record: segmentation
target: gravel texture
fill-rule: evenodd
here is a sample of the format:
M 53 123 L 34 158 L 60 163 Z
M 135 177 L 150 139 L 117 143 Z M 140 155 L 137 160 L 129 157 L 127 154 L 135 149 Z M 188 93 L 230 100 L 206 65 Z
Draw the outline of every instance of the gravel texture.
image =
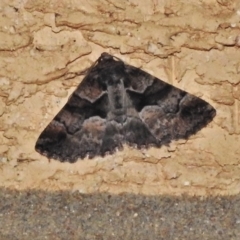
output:
M 120 239 L 138 240 L 159 239 L 195 239 L 214 239 L 234 240 L 240 239 L 240 196 L 223 197 L 213 197 L 205 198 L 182 196 L 183 197 L 163 196 L 147 196 L 128 194 L 117 195 L 103 194 L 91 194 L 87 195 L 76 192 L 63 192 L 25 191 L 23 192 L 0 189 L 0 240 L 8 239 L 12 240 L 19 239 L 79 239 L 83 240 Z

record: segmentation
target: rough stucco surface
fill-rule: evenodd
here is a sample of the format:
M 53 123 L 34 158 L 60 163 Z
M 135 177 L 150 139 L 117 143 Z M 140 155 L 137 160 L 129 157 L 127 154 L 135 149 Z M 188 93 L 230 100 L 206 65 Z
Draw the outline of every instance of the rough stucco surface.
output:
M 148 0 L 144 1 L 131 0 L 127 1 L 105 0 L 95 1 L 53 0 L 49 1 L 37 0 L 1 0 L 0 5 L 0 187 L 14 189 L 71 190 L 83 193 L 102 192 L 120 193 L 124 192 L 154 195 L 167 193 L 176 195 L 184 193 L 197 195 L 236 194 L 240 192 L 240 127 L 240 48 L 240 2 L 223 0 L 181 1 Z M 99 56 L 104 51 L 116 55 L 128 63 L 141 68 L 157 77 L 206 100 L 216 108 L 217 114 L 213 122 L 187 141 L 178 141 L 160 149 L 154 148 L 142 151 L 125 147 L 124 151 L 103 158 L 87 159 L 73 164 L 50 161 L 34 151 L 35 142 L 41 132 L 66 102 L 70 95 L 81 81 L 83 76 L 67 79 L 70 73 L 85 71 Z

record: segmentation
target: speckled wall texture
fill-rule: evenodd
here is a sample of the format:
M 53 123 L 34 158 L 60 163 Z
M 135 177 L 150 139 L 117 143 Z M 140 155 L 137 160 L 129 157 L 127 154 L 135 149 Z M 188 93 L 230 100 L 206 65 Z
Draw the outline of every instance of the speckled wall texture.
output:
M 147 0 L 143 1 L 133 0 L 124 1 L 120 0 L 78 0 L 1 0 L 0 5 L 0 185 L 12 189 L 38 189 L 51 190 L 68 189 L 85 193 L 106 191 L 113 193 L 126 192 L 148 194 L 179 194 L 183 193 L 200 195 L 219 194 L 235 194 L 240 192 L 240 26 L 240 1 L 214 0 L 191 1 L 159 0 Z M 125 147 L 123 151 L 102 158 L 88 159 L 72 164 L 49 160 L 35 152 L 34 145 L 41 132 L 66 102 L 69 96 L 84 77 L 80 76 L 66 80 L 66 74 L 86 70 L 105 50 L 130 64 L 139 67 L 161 79 L 202 98 L 214 106 L 218 114 L 211 123 L 187 141 L 176 141 L 160 149 L 138 150 Z

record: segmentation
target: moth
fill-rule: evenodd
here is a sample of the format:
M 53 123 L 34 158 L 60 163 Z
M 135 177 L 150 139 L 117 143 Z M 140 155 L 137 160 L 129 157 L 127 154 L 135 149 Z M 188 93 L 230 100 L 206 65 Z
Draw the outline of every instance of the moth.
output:
M 89 70 L 87 74 L 68 100 L 66 104 L 43 131 L 37 140 L 35 148 L 37 152 L 49 158 L 57 159 L 62 162 L 75 162 L 86 157 L 92 158 L 96 156 L 103 156 L 107 154 L 112 154 L 118 149 L 123 149 L 123 143 L 138 148 L 148 148 L 152 146 L 159 148 L 163 145 L 168 145 L 172 140 L 187 139 L 208 124 L 213 119 L 216 114 L 216 110 L 209 104 L 205 101 L 193 95 L 171 85 L 155 77 L 140 69 L 125 63 L 121 60 L 107 53 L 103 53 Z

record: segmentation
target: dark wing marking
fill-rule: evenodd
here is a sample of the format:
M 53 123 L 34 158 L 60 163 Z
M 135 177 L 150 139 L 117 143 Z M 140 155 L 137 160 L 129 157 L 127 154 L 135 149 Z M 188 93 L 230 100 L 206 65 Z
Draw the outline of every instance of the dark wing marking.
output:
M 104 86 L 99 85 L 98 76 L 95 68 L 93 71 L 89 73 L 78 87 L 73 93 L 66 104 L 58 114 L 54 118 L 41 134 L 38 139 L 35 147 L 38 152 L 50 158 L 54 158 L 63 161 L 75 162 L 78 158 L 83 158 L 88 154 L 90 158 L 100 154 L 102 138 L 106 127 L 106 118 L 108 111 L 108 98 Z
M 150 132 L 160 141 L 160 145 L 167 144 L 173 140 L 176 140 L 181 138 L 186 139 L 191 135 L 194 134 L 209 123 L 213 119 L 216 114 L 215 109 L 205 101 L 195 96 L 158 79 L 139 69 L 128 65 L 126 65 L 126 70 L 130 83 L 127 92 L 134 106 L 137 110 L 141 119 L 147 126 Z

